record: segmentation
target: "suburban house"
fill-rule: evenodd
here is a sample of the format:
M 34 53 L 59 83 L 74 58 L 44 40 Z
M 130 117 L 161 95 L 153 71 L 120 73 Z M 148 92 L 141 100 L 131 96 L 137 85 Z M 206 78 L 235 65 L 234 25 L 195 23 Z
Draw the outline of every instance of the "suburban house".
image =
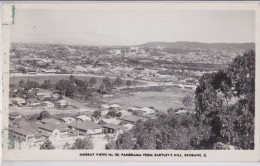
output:
M 122 132 L 128 128 L 122 126 L 111 123 L 110 124 L 106 124 L 102 125 L 103 129 L 103 133 L 124 133 Z
M 156 118 L 156 114 L 139 114 L 138 116 L 148 119 L 155 119 Z
M 119 111 L 122 115 L 123 116 L 127 116 L 133 114 L 125 110 L 121 110 Z
M 39 127 L 39 128 L 42 132 L 46 132 L 46 133 L 50 134 L 55 137 L 68 137 L 70 135 L 70 131 L 66 124 L 62 123 L 57 124 L 53 123 L 48 123 L 46 124 Z
M 15 98 L 11 98 L 10 100 L 13 104 L 21 106 L 26 104 L 26 103 L 25 99 L 17 97 Z
M 54 108 L 54 103 L 53 103 L 49 101 L 46 101 L 42 103 L 42 107 L 43 106 L 47 108 Z
M 37 97 L 41 100 L 45 100 L 43 99 L 50 98 L 52 95 L 52 93 L 48 91 L 44 90 L 41 90 L 37 92 Z
M 9 114 L 9 118 L 10 120 L 14 120 L 22 117 L 22 115 L 20 113 L 16 112 L 10 112 Z
M 109 109 L 111 107 L 107 104 L 103 104 L 99 106 L 101 107 L 99 108 L 104 109 Z
M 58 124 L 61 122 L 57 119 L 51 118 L 47 119 L 43 119 L 41 120 L 42 124 L 48 124 L 49 123 Z
M 99 122 L 98 124 L 102 125 L 107 124 L 117 124 L 117 125 L 122 121 L 115 118 L 104 118 L 100 121 Z
M 76 116 L 76 120 L 82 122 L 86 120 L 91 121 L 91 117 L 85 115 L 81 115 L 77 117 Z
M 101 109 L 100 111 L 102 115 L 107 115 L 109 111 L 108 109 Z
M 121 107 L 121 106 L 117 104 L 114 104 L 110 105 L 110 108 L 113 109 L 117 109 Z
M 155 110 L 147 107 L 142 108 L 140 109 L 143 113 L 148 114 L 156 113 L 155 112 Z
M 134 125 L 132 124 L 124 124 L 126 125 L 121 125 L 127 129 L 125 130 L 129 130 L 128 131 L 132 129 Z
M 69 128 L 73 130 L 71 131 L 75 131 L 73 132 L 79 135 L 86 135 L 101 134 L 102 132 L 102 126 L 91 121 L 86 120 L 82 122 L 71 122 L 73 123 L 69 124 Z
M 75 118 L 69 117 L 63 117 L 65 118 L 61 118 L 60 121 L 61 122 L 68 124 L 69 124 L 74 121 L 75 121 Z
M 29 105 L 33 107 L 39 106 L 42 104 L 36 99 L 29 99 L 26 101 L 30 104 Z
M 65 100 L 61 99 L 63 100 L 59 100 L 56 102 L 58 107 L 67 107 L 69 104 L 69 102 Z
M 139 120 L 145 120 L 145 118 L 138 116 L 132 115 L 128 115 L 130 116 L 123 116 L 120 118 L 122 121 L 122 123 L 123 125 L 128 123 L 133 124 L 134 124 Z
M 18 142 L 24 142 L 28 143 L 32 146 L 36 144 L 43 143 L 45 141 L 46 137 L 46 136 L 38 132 L 36 127 L 31 125 L 25 125 L 27 126 L 17 127 L 9 128 L 9 138 L 11 138 Z

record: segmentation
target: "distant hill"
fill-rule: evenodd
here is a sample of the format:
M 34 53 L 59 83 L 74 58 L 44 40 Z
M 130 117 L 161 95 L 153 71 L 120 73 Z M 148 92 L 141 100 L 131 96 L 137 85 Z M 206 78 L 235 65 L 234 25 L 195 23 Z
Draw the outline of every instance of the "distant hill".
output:
M 151 42 L 140 45 L 138 46 L 145 47 L 159 47 L 168 48 L 185 49 L 212 49 L 231 50 L 242 50 L 255 49 L 255 43 L 209 43 L 191 42 L 185 42 L 182 41 L 178 42 Z

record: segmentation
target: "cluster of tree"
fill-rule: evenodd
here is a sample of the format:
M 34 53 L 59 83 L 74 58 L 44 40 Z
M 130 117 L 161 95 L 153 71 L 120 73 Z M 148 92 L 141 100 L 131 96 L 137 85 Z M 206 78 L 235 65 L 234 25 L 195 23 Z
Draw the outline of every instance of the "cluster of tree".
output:
M 196 136 L 203 131 L 196 119 L 194 114 L 185 114 L 187 115 L 179 114 L 162 114 L 158 115 L 157 119 L 149 119 L 145 121 L 138 121 L 131 131 L 123 133 L 119 135 L 116 141 L 111 141 L 106 145 L 106 149 L 180 149 L 184 150 L 191 149 L 196 149 L 196 146 L 193 145 L 194 140 L 196 140 Z
M 138 121 L 131 131 L 119 135 L 116 141 L 111 141 L 106 145 L 106 149 L 174 149 L 178 150 L 195 149 L 228 149 L 230 145 L 238 149 L 254 149 L 255 95 L 255 52 L 251 50 L 252 51 L 245 52 L 243 56 L 239 56 L 235 58 L 233 63 L 225 70 L 219 71 L 217 73 L 207 74 L 203 75 L 199 81 L 199 84 L 196 90 L 195 105 L 196 105 L 195 114 L 190 113 L 180 114 L 174 113 L 173 109 L 167 114 L 158 115 L 156 119 L 149 119 L 145 121 Z M 184 103 L 188 106 L 192 98 L 188 96 L 184 98 Z
M 55 86 L 56 88 L 59 92 L 61 94 L 68 97 L 73 97 L 76 95 L 82 95 L 86 97 L 86 99 L 88 99 L 92 97 L 93 91 L 92 87 L 96 82 L 95 78 L 91 78 L 89 81 L 89 82 L 78 79 L 75 79 L 75 78 L 72 74 L 69 78 L 69 80 L 65 80 L 63 79 L 56 83 Z

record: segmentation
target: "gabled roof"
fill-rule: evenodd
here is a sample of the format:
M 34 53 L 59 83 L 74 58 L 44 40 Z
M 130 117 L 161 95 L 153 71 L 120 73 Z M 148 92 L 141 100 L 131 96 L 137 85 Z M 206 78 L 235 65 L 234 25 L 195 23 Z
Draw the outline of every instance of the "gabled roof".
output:
M 113 104 L 109 106 L 111 107 L 109 108 L 116 108 L 121 107 L 121 106 L 117 104 Z
M 92 119 L 88 116 L 84 115 L 79 115 L 81 116 L 76 117 L 76 119 L 80 119 L 84 121 L 86 120 L 90 120 Z
M 135 123 L 136 122 L 139 120 L 144 120 L 144 118 L 139 116 L 131 115 L 127 116 L 124 116 L 120 118 L 123 120 L 133 122 Z
M 128 129 L 126 127 L 118 125 L 111 123 L 109 124 L 101 125 L 105 128 L 108 128 L 116 130 L 119 129 L 119 130 L 123 130 Z
M 69 125 L 69 126 L 80 129 L 85 130 L 97 129 L 102 128 L 102 126 L 91 121 L 86 120 L 82 122 L 73 122 L 70 124 Z
M 59 123 L 59 120 L 52 118 L 48 118 L 50 119 L 42 119 L 41 122 L 43 123 L 47 123 L 45 124 L 50 123 Z
M 67 127 L 67 125 L 63 123 L 57 124 L 53 123 L 50 123 L 43 125 L 38 128 L 46 130 L 51 131 L 52 131 L 56 129 L 61 130 L 62 129 L 66 129 Z
M 103 123 L 103 124 L 109 124 L 109 123 L 113 123 L 113 124 L 119 124 L 121 121 L 115 118 L 104 118 L 100 122 L 101 125 Z M 104 122 L 104 123 L 103 122 Z

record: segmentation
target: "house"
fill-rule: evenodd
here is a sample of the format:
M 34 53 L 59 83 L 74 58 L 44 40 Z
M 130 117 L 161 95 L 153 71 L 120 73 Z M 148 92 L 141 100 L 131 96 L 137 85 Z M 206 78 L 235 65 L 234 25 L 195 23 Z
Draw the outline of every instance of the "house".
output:
M 138 116 L 132 115 L 128 115 L 130 116 L 122 116 L 120 119 L 122 120 L 122 124 L 128 124 L 126 123 L 134 124 L 138 121 L 141 120 L 145 120 L 145 118 Z
M 37 97 L 41 100 L 43 100 L 47 98 L 51 98 L 52 94 L 53 93 L 45 90 L 41 90 L 37 92 Z
M 99 108 L 104 109 L 109 109 L 111 107 L 107 104 L 103 104 L 99 106 L 101 107 Z
M 42 132 L 46 132 L 47 133 L 52 135 L 50 136 L 59 137 L 68 137 L 70 135 L 70 131 L 67 125 L 63 123 L 56 124 L 54 123 L 48 123 L 39 127 L 39 128 Z
M 59 100 L 56 102 L 58 107 L 67 107 L 69 104 L 69 102 L 65 100 L 61 99 L 63 100 Z
M 146 114 L 150 114 L 155 113 L 155 110 L 147 107 L 142 108 L 140 110 Z
M 124 124 L 126 125 L 121 125 L 127 129 L 125 130 L 129 130 L 128 131 L 132 129 L 134 125 L 132 124 Z
M 110 110 L 106 109 L 104 110 L 100 110 L 102 116 L 103 115 L 107 115 L 109 111 Z
M 42 144 L 45 141 L 46 137 L 46 136 L 40 133 L 34 128 L 30 125 L 29 125 L 19 128 L 17 127 L 9 128 L 9 133 L 8 131 L 9 137 L 10 138 L 18 142 L 26 142 L 33 146 L 34 145 L 38 144 Z
M 37 70 L 36 70 L 30 69 L 32 70 L 28 70 L 28 74 L 30 74 L 34 75 L 38 74 Z
M 50 119 L 42 119 L 41 122 L 42 124 L 46 124 L 51 123 L 58 124 L 61 122 L 59 120 L 52 118 L 48 118 Z
M 63 117 L 65 118 L 61 118 L 60 121 L 61 122 L 68 124 L 69 124 L 77 119 L 70 117 Z
M 121 106 L 117 104 L 113 104 L 109 106 L 111 107 L 109 108 L 115 109 L 121 107 Z
M 10 100 L 13 104 L 21 106 L 26 104 L 26 103 L 25 99 L 17 97 L 15 98 L 11 98 Z
M 31 107 L 34 107 L 39 106 L 42 104 L 36 99 L 28 99 L 27 101 Z
M 71 131 L 75 131 L 78 135 L 84 135 L 101 134 L 102 132 L 102 126 L 91 121 L 86 120 L 82 122 L 76 122 L 78 121 L 72 122 L 73 123 L 69 124 L 69 128 L 73 130 Z
M 20 113 L 16 112 L 10 112 L 9 114 L 9 118 L 10 120 L 14 120 L 22 117 L 22 115 Z
M 156 118 L 156 114 L 140 114 L 137 116 L 143 117 L 147 119 L 155 119 Z
M 19 118 L 21 119 L 16 119 L 12 124 L 14 125 L 12 126 L 19 127 L 28 125 L 31 123 L 28 122 L 24 119 Z
M 42 103 L 42 106 L 49 108 L 54 108 L 54 103 L 53 103 L 49 101 L 46 101 Z
M 91 118 L 89 116 L 83 115 L 81 115 L 77 117 L 76 118 L 77 121 L 81 121 L 82 122 L 86 120 L 91 121 Z
M 122 115 L 123 116 L 127 116 L 133 114 L 125 110 L 121 110 L 119 111 Z
M 102 125 L 103 129 L 103 133 L 123 133 L 123 131 L 127 129 L 126 127 L 111 123 L 109 124 Z
M 99 122 L 98 124 L 102 125 L 107 124 L 117 124 L 117 125 L 121 123 L 121 120 L 119 120 L 115 118 L 104 118 L 100 121 Z

